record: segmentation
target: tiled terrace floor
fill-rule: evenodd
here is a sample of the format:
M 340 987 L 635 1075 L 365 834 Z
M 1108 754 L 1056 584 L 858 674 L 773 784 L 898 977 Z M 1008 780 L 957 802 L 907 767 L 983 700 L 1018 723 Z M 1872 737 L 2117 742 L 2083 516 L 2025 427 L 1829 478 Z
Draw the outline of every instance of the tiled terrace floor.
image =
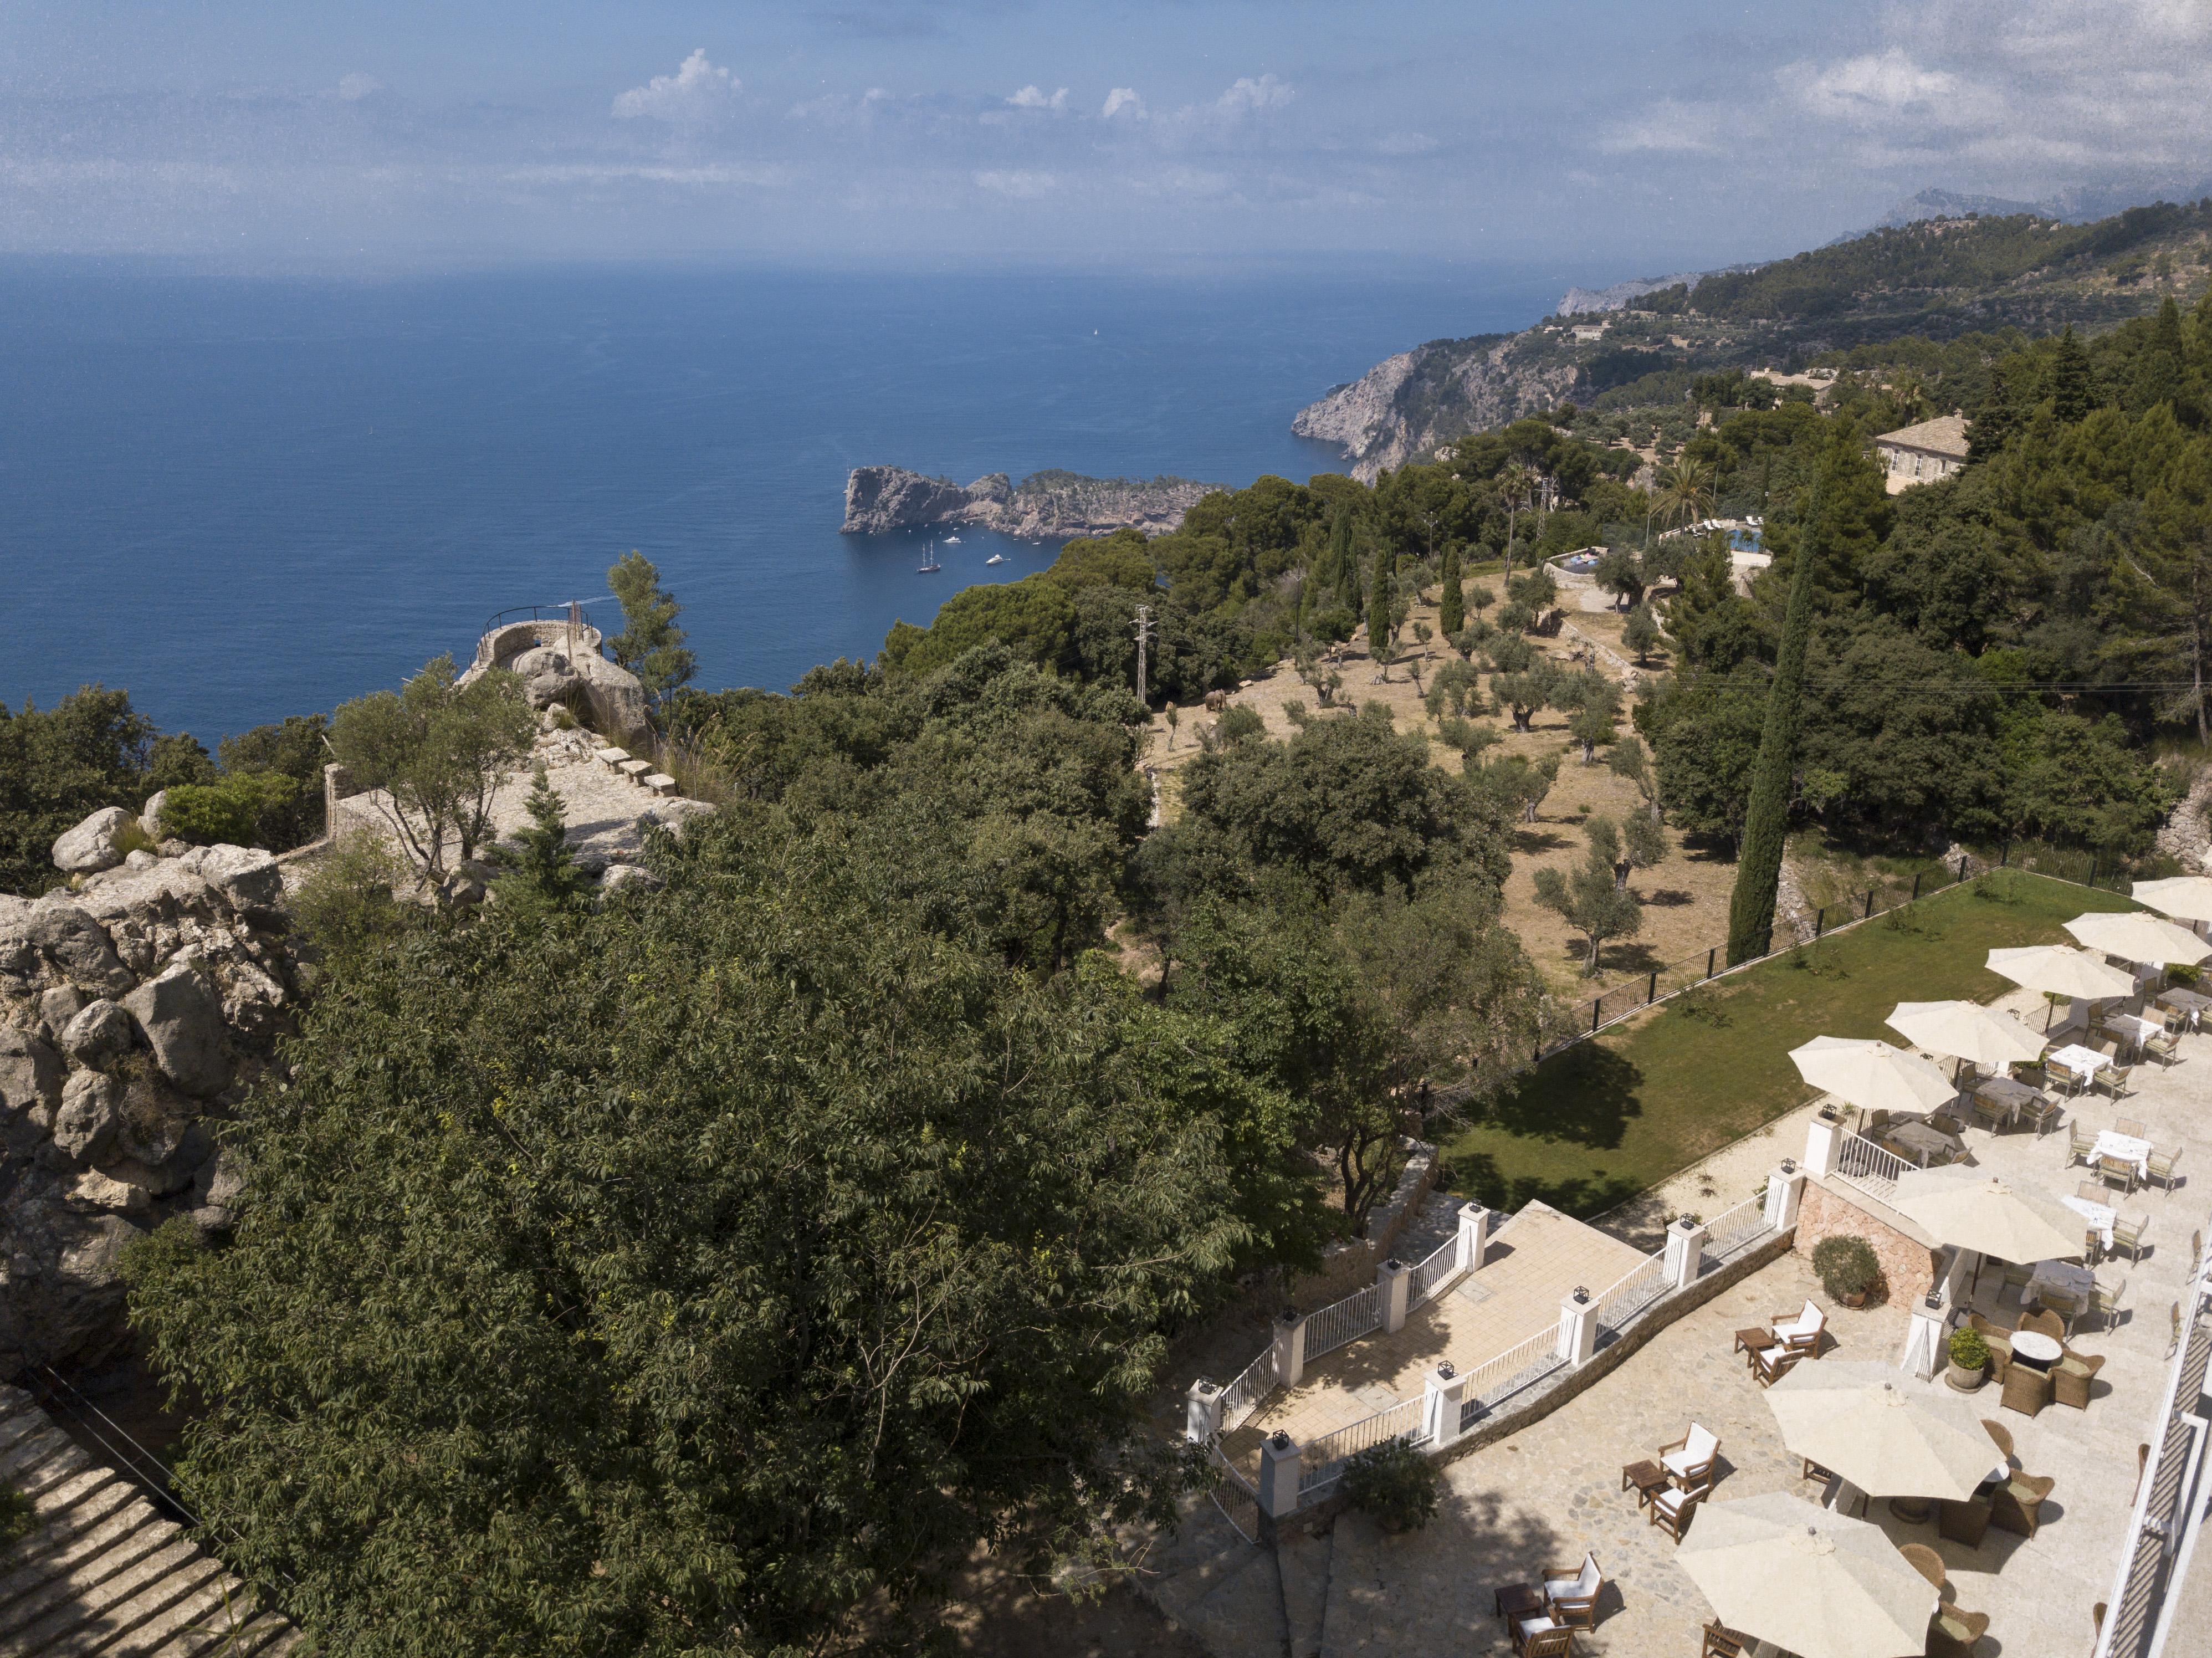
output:
M 1364 1336 L 1310 1363 L 1299 1386 L 1272 1394 L 1243 1425 L 1222 1438 L 1223 1452 L 1249 1473 L 1256 1473 L 1260 1443 L 1265 1435 L 1283 1428 L 1302 1444 L 1359 1421 L 1400 1400 L 1421 1397 L 1426 1375 L 1447 1357 L 1463 1373 L 1559 1323 L 1561 1303 L 1579 1284 L 1600 1295 L 1648 1258 L 1630 1246 L 1540 1203 L 1530 1203 L 1503 1225 L 1490 1241 L 1483 1266 L 1411 1313 L 1400 1332 Z
M 1793 1255 L 1771 1265 L 1664 1330 L 1622 1368 L 1529 1429 L 1445 1466 L 1443 1510 L 1425 1531 L 1386 1538 L 1358 1514 L 1336 1521 L 1324 1655 L 1507 1651 L 1490 1606 L 1493 1588 L 1595 1551 L 1612 1581 L 1595 1637 L 1577 1638 L 1585 1650 L 1623 1658 L 1695 1654 L 1708 1606 L 1673 1560 L 1674 1546 L 1619 1489 L 1620 1467 L 1678 1437 L 1693 1418 L 1721 1436 L 1723 1458 L 1716 1501 L 1782 1489 L 1813 1497 L 1741 1357 L 1729 1353 L 1731 1331 L 1821 1296 L 1802 1260 Z M 1993 1384 L 1977 1397 L 2011 1431 L 2023 1467 L 2057 1480 L 2033 1540 L 1993 1529 L 1976 1550 L 1938 1540 L 1932 1526 L 1899 1522 L 1876 1500 L 1869 1514 L 1897 1542 L 1923 1542 L 1942 1554 L 1958 1605 L 1992 1614 L 1983 1654 L 2083 1658 L 2093 1648 L 2090 1606 L 2107 1599 L 2136 1485 L 2136 1446 L 2150 1438 L 2166 1374 L 2168 1311 L 2189 1276 L 2189 1235 L 2208 1224 L 2212 1180 L 2202 1175 L 2174 1193 L 2140 1194 L 2124 1208 L 2153 1217 L 2143 1260 L 2106 1262 L 2100 1281 L 2127 1286 L 2117 1327 L 2078 1329 L 2073 1345 L 2108 1357 L 2087 1412 L 2052 1406 L 2033 1419 L 2001 1407 Z M 2107 1127 L 2121 1113 L 2146 1121 L 2154 1142 L 2187 1147 L 2183 1169 L 2212 1169 L 2212 1036 L 2189 1037 L 2178 1066 L 2137 1069 L 2138 1093 L 2118 1106 L 2100 1095 L 2074 1106 L 2092 1127 Z M 1967 1132 L 1976 1162 L 2063 1193 L 2081 1176 L 2066 1170 L 2063 1126 L 2042 1137 Z M 1829 1357 L 1896 1362 L 1905 1332 L 1904 1309 L 1832 1313 Z

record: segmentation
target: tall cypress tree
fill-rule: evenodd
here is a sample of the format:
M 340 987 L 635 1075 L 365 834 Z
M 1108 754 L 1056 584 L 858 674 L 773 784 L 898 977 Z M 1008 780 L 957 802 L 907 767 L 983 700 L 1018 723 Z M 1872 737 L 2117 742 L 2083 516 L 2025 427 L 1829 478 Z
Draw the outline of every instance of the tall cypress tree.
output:
M 1442 569 L 1438 616 L 1439 629 L 1448 640 L 1463 630 L 1465 621 L 1461 559 L 1457 547 L 1448 548 L 1444 556 Z
M 2087 417 L 2095 405 L 2090 364 L 2069 324 L 2064 329 L 2057 346 L 2048 384 L 2058 421 L 2069 425 Z
M 2185 348 L 2178 307 L 2172 295 L 2166 295 L 2155 318 L 2150 337 L 2137 359 L 2132 390 L 2135 408 L 2144 411 L 2163 402 L 2179 405 L 2185 372 Z
M 1361 608 L 1358 563 L 1354 552 L 1350 513 L 1347 508 L 1340 507 L 1334 518 L 1328 556 L 1337 585 L 1337 595 L 1340 604 L 1357 615 Z
M 1765 955 L 1770 950 L 1799 729 L 1804 664 L 1820 533 L 1821 503 L 1828 481 L 1825 474 L 1837 459 L 1832 450 L 1828 467 L 1825 465 L 1800 540 L 1773 680 L 1770 687 L 1758 757 L 1755 763 L 1730 910 L 1727 958 L 1730 966 Z
M 1389 549 L 1377 549 L 1370 588 L 1368 614 L 1370 654 L 1377 665 L 1378 677 L 1386 677 L 1390 633 L 1391 557 Z

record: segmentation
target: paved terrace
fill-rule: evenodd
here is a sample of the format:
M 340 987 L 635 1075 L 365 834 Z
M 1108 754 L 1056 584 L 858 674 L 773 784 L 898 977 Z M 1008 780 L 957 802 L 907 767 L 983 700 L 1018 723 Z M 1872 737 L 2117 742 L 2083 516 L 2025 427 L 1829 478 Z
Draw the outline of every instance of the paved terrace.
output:
M 1633 1248 L 1542 1204 L 1532 1202 L 1499 1227 L 1488 1243 L 1481 1267 L 1410 1313 L 1395 1333 L 1372 1333 L 1309 1363 L 1297 1387 L 1273 1393 L 1242 1426 L 1222 1436 L 1223 1454 L 1256 1479 L 1261 1440 L 1279 1428 L 1304 1445 L 1397 1403 L 1422 1397 L 1425 1376 L 1447 1358 L 1462 1374 L 1559 1324 L 1561 1302 L 1579 1284 L 1598 1296 L 1649 1259 Z
M 1357 1513 L 1336 1520 L 1320 1651 L 1328 1658 L 1419 1652 L 1508 1652 L 1492 1607 L 1492 1589 L 1595 1551 L 1611 1580 L 1595 1635 L 1577 1637 L 1580 1649 L 1600 1655 L 1695 1655 L 1709 1607 L 1673 1558 L 1674 1546 L 1620 1489 L 1620 1468 L 1679 1437 L 1694 1418 L 1720 1435 L 1723 1459 L 1715 1501 L 1784 1490 L 1817 1498 L 1731 1343 L 1732 1331 L 1824 1297 L 1802 1257 L 1790 1254 L 1662 1331 L 1624 1366 L 1528 1429 L 1445 1465 L 1443 1508 L 1426 1530 L 1388 1539 Z M 2109 1599 L 2136 1484 L 2136 1446 L 2154 1438 L 2168 1364 L 2170 1310 L 2191 1276 L 2190 1241 L 2212 1206 L 2212 1035 L 2185 1037 L 2177 1065 L 2136 1068 L 2136 1094 L 2116 1105 L 2106 1095 L 2083 1096 L 2068 1108 L 2092 1127 L 2109 1127 L 2120 1114 L 2143 1120 L 2154 1143 L 2186 1147 L 2182 1169 L 2197 1173 L 2170 1196 L 2157 1189 L 2123 1200 L 2123 1212 L 2151 1217 L 2143 1260 L 2106 1261 L 2099 1282 L 2125 1289 L 2115 1328 L 2079 1324 L 2071 1345 L 2108 1357 L 2086 1413 L 2053 1404 L 2033 1419 L 2001 1407 L 1994 1382 L 1975 1396 L 1985 1416 L 2008 1427 L 2026 1471 L 2057 1479 L 2034 1540 L 1992 1528 L 1976 1549 L 1939 1540 L 1933 1525 L 1901 1522 L 1877 1499 L 1868 1514 L 1894 1540 L 1936 1548 L 1950 1571 L 1949 1599 L 1992 1617 L 1982 1653 L 2087 1658 L 2094 1646 L 2090 1607 Z M 1969 1156 L 2008 1177 L 2069 1193 L 2084 1171 L 2067 1169 L 2063 1121 L 2044 1136 L 1967 1130 Z M 1908 1314 L 1894 1305 L 1858 1312 L 1831 1309 L 1828 1357 L 1898 1362 Z M 2018 1309 L 1985 1275 L 1978 1303 L 2009 1323 Z

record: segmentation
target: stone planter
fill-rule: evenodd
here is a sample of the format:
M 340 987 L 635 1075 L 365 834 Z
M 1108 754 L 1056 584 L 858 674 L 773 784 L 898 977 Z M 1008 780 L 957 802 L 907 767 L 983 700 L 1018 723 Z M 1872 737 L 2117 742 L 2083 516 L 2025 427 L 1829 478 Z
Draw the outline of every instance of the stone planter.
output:
M 1978 1390 L 1987 1380 L 1986 1366 L 1966 1369 L 1952 1361 L 1947 1363 L 1945 1381 L 1952 1390 L 1962 1393 L 1970 1393 Z

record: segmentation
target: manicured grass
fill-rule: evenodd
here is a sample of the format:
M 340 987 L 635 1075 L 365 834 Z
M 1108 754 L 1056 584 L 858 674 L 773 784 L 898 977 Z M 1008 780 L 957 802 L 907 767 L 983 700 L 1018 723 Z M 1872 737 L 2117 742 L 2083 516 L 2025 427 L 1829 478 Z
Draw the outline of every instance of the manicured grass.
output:
M 1534 1198 L 1583 1217 L 1603 1212 L 1813 1097 L 1787 1054 L 1816 1035 L 1902 1040 L 1882 1022 L 1899 1000 L 1986 999 L 2014 987 L 1984 966 L 1987 950 L 2049 941 L 2071 943 L 2060 924 L 2087 911 L 2136 908 L 2124 896 L 2002 871 L 1711 985 L 1542 1062 L 1445 1147 L 1450 1189 L 1513 1209 Z

